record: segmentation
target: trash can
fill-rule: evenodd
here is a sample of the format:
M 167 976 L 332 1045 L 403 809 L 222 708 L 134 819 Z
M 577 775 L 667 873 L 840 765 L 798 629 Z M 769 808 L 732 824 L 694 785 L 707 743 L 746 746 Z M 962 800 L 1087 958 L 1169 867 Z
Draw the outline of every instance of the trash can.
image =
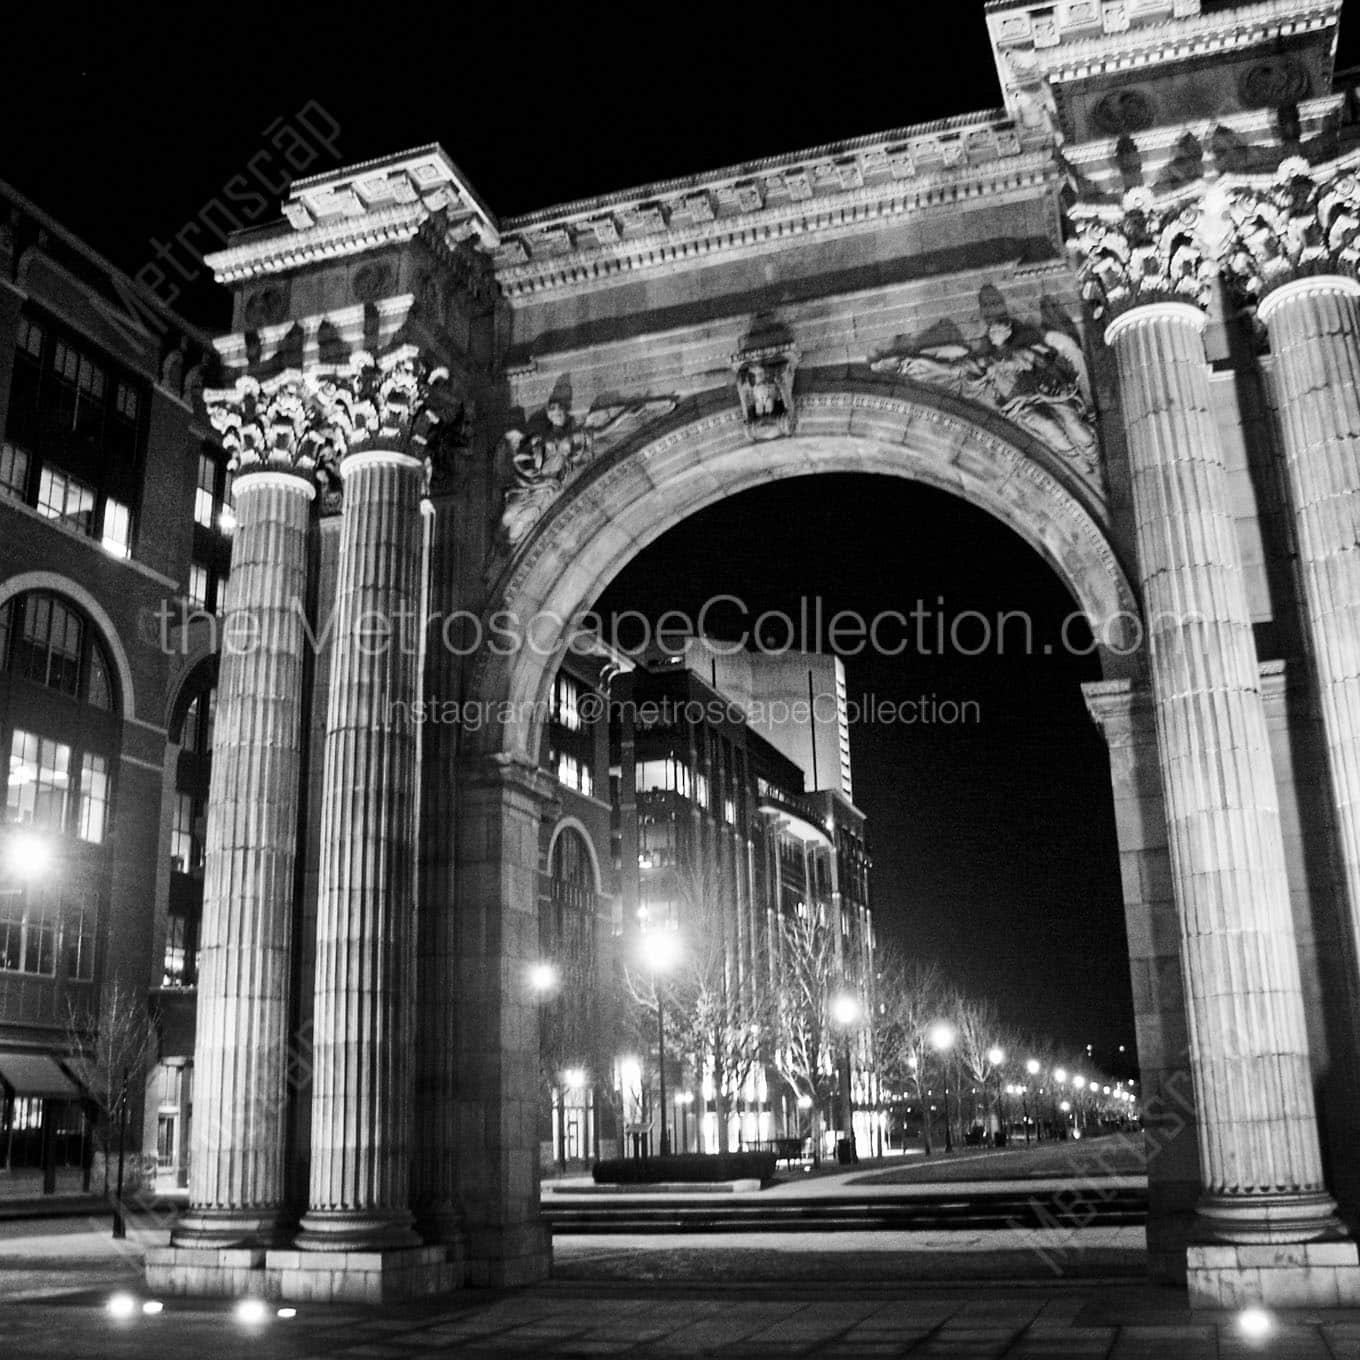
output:
M 838 1139 L 836 1147 L 836 1157 L 839 1165 L 851 1165 L 854 1161 L 853 1143 L 848 1139 Z

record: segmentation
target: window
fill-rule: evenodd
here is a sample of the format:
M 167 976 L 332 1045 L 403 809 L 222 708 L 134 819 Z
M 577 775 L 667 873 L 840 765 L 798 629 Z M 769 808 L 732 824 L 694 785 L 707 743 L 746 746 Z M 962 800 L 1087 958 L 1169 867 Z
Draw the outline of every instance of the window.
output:
M 166 943 L 163 964 L 162 986 L 169 988 L 187 987 L 196 985 L 196 931 L 193 921 L 183 915 L 171 914 L 167 919 Z
M 554 691 L 554 721 L 572 732 L 580 731 L 582 726 L 582 718 L 580 710 L 580 700 L 582 693 L 582 686 L 570 675 L 559 673 L 555 680 Z
M 197 563 L 191 564 L 188 591 L 189 599 L 194 606 L 203 609 L 207 609 L 208 599 L 208 569 L 204 565 Z
M 589 763 L 568 752 L 562 751 L 556 753 L 555 764 L 557 780 L 565 786 L 588 796 L 594 796 L 594 773 Z
M 7 820 L 63 831 L 65 827 L 71 778 L 71 748 L 66 744 L 15 728 L 11 739 L 6 806 Z
M 13 601 L 9 600 L 0 606 L 0 671 L 4 671 L 7 667 L 8 662 L 9 642 L 13 612 Z
M 43 338 L 43 330 L 38 324 L 26 317 L 20 317 L 18 331 L 18 346 L 20 350 L 35 358 L 41 357 Z
M 88 535 L 92 529 L 95 500 L 94 491 L 59 469 L 44 468 L 41 475 L 37 508 L 42 515 L 68 525 Z
M 7 442 L 0 446 L 0 495 L 21 501 L 26 500 L 30 457 L 27 451 Z
M 63 946 L 66 976 L 75 981 L 89 981 L 93 980 L 96 918 L 96 910 L 93 896 L 87 893 L 82 899 L 70 904 L 63 904 Z
M 129 507 L 109 497 L 104 506 L 102 537 L 102 547 L 116 556 L 127 559 L 130 555 L 131 533 L 131 516 Z
M 45 898 L 34 892 L 11 889 L 0 893 L 0 970 L 47 976 L 55 976 L 56 944 L 55 918 Z
M 135 420 L 138 412 L 138 395 L 135 389 L 127 384 L 120 382 L 117 386 L 115 401 L 115 409 L 119 415 L 128 420 Z
M 687 798 L 691 797 L 691 774 L 687 765 L 673 756 L 668 758 L 643 760 L 637 763 L 635 788 L 639 792 L 676 792 Z
M 170 1170 L 176 1166 L 176 1133 L 177 1115 L 168 1113 L 159 1113 L 157 1117 L 157 1164 L 159 1170 Z
M 196 833 L 198 811 L 193 794 L 185 792 L 178 792 L 175 799 L 171 837 L 171 866 L 177 873 L 192 873 L 202 866 L 202 844 Z
M 200 454 L 198 465 L 198 476 L 195 500 L 194 516 L 196 523 L 206 528 L 214 527 L 216 508 L 217 463 L 205 454 Z
M 27 678 L 72 696 L 78 695 L 83 631 L 80 617 L 54 596 L 43 594 L 34 594 L 24 598 L 23 627 L 16 651 L 16 669 Z
M 103 844 L 108 821 L 109 791 L 108 763 L 103 756 L 87 753 L 82 757 L 79 797 L 79 814 L 77 834 L 81 839 L 94 844 Z
M 112 688 L 108 672 L 108 665 L 101 648 L 96 645 L 91 648 L 89 663 L 89 678 L 87 700 L 90 706 L 108 711 L 112 708 Z

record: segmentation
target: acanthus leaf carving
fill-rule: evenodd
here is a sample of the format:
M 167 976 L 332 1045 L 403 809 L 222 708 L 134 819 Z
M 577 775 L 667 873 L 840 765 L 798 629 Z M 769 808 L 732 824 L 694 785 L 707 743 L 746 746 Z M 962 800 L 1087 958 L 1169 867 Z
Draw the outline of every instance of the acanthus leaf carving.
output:
M 1110 319 L 1131 307 L 1150 302 L 1177 300 L 1207 307 L 1218 268 L 1215 251 L 1205 236 L 1202 206 L 1179 195 L 1159 199 L 1151 190 L 1139 187 L 1128 191 L 1120 205 L 1078 204 L 1069 211 L 1075 234 L 1068 244 L 1079 266 L 1083 294 L 1097 318 Z
M 1282 283 L 1316 274 L 1337 274 L 1354 278 L 1360 268 L 1360 180 L 1352 170 L 1318 180 L 1308 162 L 1299 156 L 1282 161 L 1269 188 L 1235 186 L 1227 192 L 1227 214 L 1231 227 L 1225 250 L 1225 270 L 1246 302 L 1256 302 Z

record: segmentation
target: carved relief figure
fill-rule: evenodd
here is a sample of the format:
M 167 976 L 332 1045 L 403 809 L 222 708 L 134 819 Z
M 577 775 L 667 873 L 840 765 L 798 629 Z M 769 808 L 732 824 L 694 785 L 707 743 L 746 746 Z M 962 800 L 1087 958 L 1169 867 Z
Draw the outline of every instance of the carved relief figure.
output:
M 1044 329 L 1016 324 L 998 290 L 989 285 L 983 289 L 979 300 L 987 331 L 979 340 L 906 345 L 870 358 L 875 372 L 896 373 L 926 385 L 940 387 L 958 396 L 993 407 L 1064 456 L 1073 459 L 1089 474 L 1097 465 L 1094 404 L 1085 357 L 1076 338 L 1054 324 Z
M 570 479 L 595 456 L 607 438 L 616 440 L 641 420 L 673 410 L 677 404 L 677 397 L 645 398 L 596 405 L 580 422 L 570 412 L 570 392 L 561 387 L 552 394 L 541 416 L 528 424 L 528 428 L 513 429 L 504 436 L 503 447 L 509 450 L 513 480 L 506 492 L 501 519 L 501 537 L 511 548 L 519 544 L 544 515 Z
M 733 356 L 732 363 L 736 372 L 738 393 L 748 434 L 754 439 L 761 440 L 792 434 L 794 422 L 793 380 L 798 356 L 796 348 L 789 342 L 747 349 Z

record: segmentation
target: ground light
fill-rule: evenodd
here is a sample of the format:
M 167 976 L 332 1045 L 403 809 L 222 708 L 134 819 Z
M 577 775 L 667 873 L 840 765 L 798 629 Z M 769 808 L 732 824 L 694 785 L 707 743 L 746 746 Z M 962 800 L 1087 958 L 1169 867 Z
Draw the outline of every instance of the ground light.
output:
M 119 1320 L 130 1318 L 137 1309 L 137 1301 L 132 1295 L 125 1293 L 120 1293 L 111 1297 L 106 1306 L 109 1315 Z
M 1273 1323 L 1270 1314 L 1260 1307 L 1248 1307 L 1239 1314 L 1238 1321 L 1239 1330 L 1245 1337 L 1255 1340 L 1263 1339 L 1273 1331 Z
M 288 1320 L 296 1317 L 296 1309 L 291 1307 L 282 1307 L 277 1310 L 276 1316 L 281 1319 Z
M 251 1326 L 259 1325 L 265 1321 L 268 1314 L 266 1305 L 262 1300 L 255 1298 L 244 1298 L 239 1301 L 235 1308 L 235 1314 L 237 1321 L 244 1325 Z
M 163 1310 L 164 1304 L 158 1300 L 146 1300 L 142 1305 L 142 1313 L 149 1316 L 154 1316 L 160 1314 Z

